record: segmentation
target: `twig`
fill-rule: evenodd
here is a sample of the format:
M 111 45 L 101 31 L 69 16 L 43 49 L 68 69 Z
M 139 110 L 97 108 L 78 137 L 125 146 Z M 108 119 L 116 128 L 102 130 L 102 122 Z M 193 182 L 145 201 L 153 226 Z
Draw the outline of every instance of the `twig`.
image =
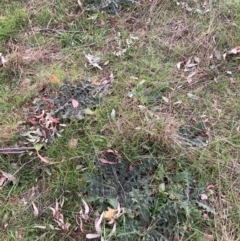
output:
M 0 154 L 17 154 L 25 152 L 31 150 L 35 150 L 35 148 L 33 147 L 11 147 L 9 148 L 0 148 Z
M 61 29 L 57 30 L 58 29 L 44 28 L 41 29 L 39 28 L 35 29 L 33 29 L 33 31 L 38 32 L 49 32 L 64 33 L 82 33 L 82 31 L 76 31 L 72 30 L 74 31 L 69 30 L 65 30 Z

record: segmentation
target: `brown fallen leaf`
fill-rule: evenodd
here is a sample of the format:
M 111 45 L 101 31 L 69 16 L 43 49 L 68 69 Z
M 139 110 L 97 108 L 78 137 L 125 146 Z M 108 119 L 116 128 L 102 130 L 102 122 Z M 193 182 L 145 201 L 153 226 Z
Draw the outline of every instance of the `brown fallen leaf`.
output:
M 227 55 L 236 54 L 240 52 L 240 46 L 236 46 L 236 47 L 227 52 L 223 54 L 223 59 L 225 60 Z
M 41 129 L 41 132 L 44 138 L 47 138 L 47 134 L 45 130 L 43 129 Z
M 4 182 L 6 179 L 13 182 L 14 185 L 16 183 L 16 179 L 12 174 L 4 172 L 5 171 L 0 170 L 0 177 L 1 177 L 5 178 Z
M 214 187 L 214 185 L 213 184 L 209 184 L 206 188 L 206 190 L 213 189 Z
M 99 158 L 99 161 L 104 164 L 108 164 L 113 165 L 117 164 L 117 162 L 112 162 L 107 160 L 103 158 Z
M 59 123 L 59 121 L 55 118 L 51 116 L 49 117 L 49 121 L 50 121 L 54 123 Z
M 189 84 L 192 83 L 193 80 L 192 79 L 193 76 L 196 75 L 197 71 L 194 71 L 194 72 L 190 74 L 187 78 L 187 81 Z
M 47 164 L 55 164 L 55 163 L 50 161 L 44 157 L 41 156 L 37 150 L 37 154 L 41 161 L 42 161 Z
M 43 109 L 42 114 L 34 116 L 37 117 L 35 118 L 42 119 L 44 117 L 45 111 Z
M 192 63 L 192 60 L 190 59 L 186 62 L 185 66 L 185 70 L 187 68 L 191 68 L 197 65 L 197 63 Z
M 191 68 L 197 65 L 198 64 L 192 63 L 188 63 L 190 64 L 186 64 L 185 67 L 190 68 Z
M 228 54 L 236 54 L 240 52 L 240 46 L 237 46 L 229 51 L 228 50 Z
M 63 216 L 60 211 L 59 206 L 60 205 L 58 201 L 56 199 L 55 208 L 50 207 L 50 208 L 52 211 L 52 213 L 54 220 L 59 220 L 59 219 L 63 220 Z
M 121 158 L 121 157 L 118 151 L 117 150 L 107 149 L 108 150 L 104 151 L 104 153 L 111 154 L 115 155 L 116 157 Z
M 29 118 L 26 116 L 24 116 L 24 120 L 27 122 L 31 123 L 33 125 L 37 125 L 37 122 L 33 119 Z
M 95 239 L 99 237 L 101 237 L 102 234 L 102 230 L 101 225 L 104 213 L 103 211 L 101 215 L 98 219 L 98 216 L 95 220 L 95 227 L 96 233 L 94 233 L 86 234 L 86 238 L 89 239 Z

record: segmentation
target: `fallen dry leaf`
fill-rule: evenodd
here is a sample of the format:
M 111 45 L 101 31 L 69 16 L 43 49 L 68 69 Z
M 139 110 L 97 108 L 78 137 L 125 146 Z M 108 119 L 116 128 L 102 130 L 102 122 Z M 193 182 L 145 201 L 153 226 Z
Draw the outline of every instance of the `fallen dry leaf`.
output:
M 84 199 L 81 199 L 82 202 L 84 206 L 85 211 L 85 215 L 87 215 L 88 214 L 90 210 L 88 205 Z
M 214 187 L 214 185 L 213 184 L 209 184 L 206 188 L 206 190 L 213 189 Z
M 2 177 L 2 179 L 1 183 L 2 182 L 3 182 L 3 184 L 6 179 L 13 182 L 13 184 L 16 184 L 16 179 L 12 174 L 4 172 L 5 171 L 0 170 L 0 177 Z M 4 179 L 5 177 L 5 180 L 3 180 Z
M 100 234 L 87 234 L 86 237 L 88 239 L 95 239 L 100 237 L 102 235 Z
M 96 56 L 88 54 L 86 54 L 85 57 L 88 61 L 90 65 L 91 65 L 98 68 L 98 69 L 102 70 L 103 69 L 99 66 L 100 58 Z
M 236 46 L 236 47 L 227 52 L 223 54 L 223 59 L 225 60 L 227 55 L 236 54 L 240 52 L 240 46 Z
M 240 46 L 237 46 L 229 51 L 228 50 L 228 54 L 236 54 L 240 52 Z
M 121 157 L 118 151 L 117 150 L 107 149 L 108 150 L 104 151 L 105 153 L 112 154 L 120 158 L 121 158 Z
M 69 227 L 71 226 L 70 223 L 65 223 L 64 221 L 64 217 L 62 213 L 60 211 L 59 206 L 62 207 L 64 202 L 64 200 L 63 198 L 61 203 L 60 203 L 56 200 L 55 208 L 50 207 L 50 208 L 52 211 L 53 218 L 54 220 L 58 225 L 58 227 L 64 231 L 69 231 Z
M 195 74 L 196 76 L 197 71 L 194 71 L 194 72 L 190 74 L 187 78 L 187 81 L 189 84 L 192 83 L 192 78 Z
M 197 65 L 198 64 L 193 63 L 189 63 L 188 65 L 187 63 L 185 67 L 190 68 L 191 68 Z
M 190 58 L 186 63 L 185 66 L 185 68 L 191 68 L 197 65 L 197 63 L 192 63 Z
M 105 85 L 110 84 L 114 81 L 114 77 L 112 72 L 108 77 L 101 79 L 101 86 L 107 86 Z
M 34 211 L 34 215 L 36 218 L 39 214 L 39 211 L 37 207 L 34 203 L 33 201 L 32 204 Z
M 45 229 L 48 227 L 41 225 L 34 225 L 34 228 Z
M 105 61 L 103 65 L 105 66 L 109 64 L 109 60 Z
M 201 62 L 200 61 L 200 58 L 195 56 L 194 58 L 194 62 L 197 63 Z
M 182 61 L 180 62 L 178 62 L 177 65 L 177 69 L 181 69 L 181 66 L 185 63 Z
M 103 211 L 100 217 L 95 219 L 95 229 L 97 233 L 97 234 L 101 234 L 102 233 L 101 224 L 104 214 L 104 213 Z
M 37 122 L 33 119 L 29 118 L 26 116 L 24 116 L 24 120 L 27 122 L 31 123 L 33 125 L 37 125 Z
M 72 104 L 73 108 L 77 108 L 79 104 L 79 102 L 77 100 L 73 99 L 72 100 Z
M 113 165 L 117 164 L 117 162 L 112 162 L 107 160 L 103 158 L 99 158 L 99 161 L 104 164 L 108 164 Z
M 51 116 L 49 117 L 49 121 L 50 121 L 54 123 L 59 123 L 59 121 L 55 118 Z
M 189 93 L 187 93 L 187 96 L 192 99 L 194 100 L 198 100 L 199 98 L 199 97 L 193 94 Z
M 55 163 L 50 161 L 46 158 L 41 156 L 37 150 L 37 154 L 41 161 L 42 161 L 47 164 L 53 164 Z
M 50 207 L 50 208 L 52 211 L 53 218 L 57 220 L 59 219 L 63 219 L 62 218 L 63 215 L 60 213 L 59 208 L 59 202 L 56 200 L 55 204 L 55 208 Z

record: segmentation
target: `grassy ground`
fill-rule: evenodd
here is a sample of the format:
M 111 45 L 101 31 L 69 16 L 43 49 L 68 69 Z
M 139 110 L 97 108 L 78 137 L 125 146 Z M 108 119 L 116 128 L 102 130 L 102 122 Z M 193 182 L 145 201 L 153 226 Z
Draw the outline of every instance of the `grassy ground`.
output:
M 54 75 L 61 81 L 66 78 L 77 84 L 87 78 L 94 83 L 113 73 L 114 80 L 99 106 L 95 108 L 93 115 L 86 115 L 82 121 L 65 121 L 66 127 L 60 138 L 39 152 L 53 162 L 50 166 L 38 158 L 35 151 L 22 154 L 0 154 L 0 167 L 3 181 L 3 172 L 14 175 L 16 180 L 3 183 L 0 193 L 0 233 L 3 240 L 85 240 L 86 234 L 96 233 L 94 222 L 108 207 L 117 208 L 117 201 L 126 211 L 121 217 L 116 217 L 116 231 L 111 238 L 109 234 L 113 226 L 106 224 L 107 218 L 102 223 L 102 237 L 106 240 L 201 240 L 233 241 L 240 240 L 239 220 L 240 216 L 239 197 L 240 172 L 239 153 L 240 142 L 239 125 L 240 103 L 239 99 L 240 79 L 239 74 L 240 68 L 238 55 L 229 54 L 223 59 L 222 55 L 240 44 L 240 4 L 236 1 L 180 1 L 144 1 L 139 5 L 132 5 L 122 9 L 119 16 L 109 14 L 103 11 L 83 12 L 77 1 L 70 0 L 40 1 L 11 1 L 3 0 L 0 12 L 0 52 L 8 59 L 8 63 L 0 68 L 0 112 L 1 144 L 2 148 L 18 145 L 23 147 L 25 142 L 20 135 L 24 129 L 30 129 L 31 125 L 24 123 L 24 111 L 30 108 L 34 99 L 42 95 L 43 91 L 57 93 L 58 88 L 50 83 L 50 77 Z M 130 192 L 126 202 L 121 202 L 118 196 L 113 197 L 111 192 L 103 194 L 93 185 L 99 176 L 98 157 L 108 159 L 105 150 L 112 150 L 122 163 L 127 163 L 130 174 L 134 176 L 134 170 L 144 170 L 140 178 L 151 179 L 147 187 L 140 185 Z M 84 54 L 91 54 L 100 57 L 102 70 L 89 65 Z M 101 177 L 106 183 L 100 189 L 112 183 L 112 176 L 108 174 L 110 164 L 103 164 Z M 87 221 L 79 213 L 84 207 L 83 198 L 90 207 Z M 56 200 L 64 203 L 59 211 L 55 206 Z M 116 172 L 120 181 L 124 170 Z M 154 159 L 154 170 L 148 163 Z M 163 233 L 164 226 L 169 234 Z M 54 214 L 50 208 L 55 208 Z

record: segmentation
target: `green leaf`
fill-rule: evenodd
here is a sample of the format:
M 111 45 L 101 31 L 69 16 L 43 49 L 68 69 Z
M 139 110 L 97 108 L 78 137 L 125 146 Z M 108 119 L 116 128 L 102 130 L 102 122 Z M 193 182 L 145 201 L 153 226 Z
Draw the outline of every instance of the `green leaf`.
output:
M 39 151 L 44 145 L 41 143 L 37 143 L 33 145 L 35 146 L 34 147 L 36 151 Z

